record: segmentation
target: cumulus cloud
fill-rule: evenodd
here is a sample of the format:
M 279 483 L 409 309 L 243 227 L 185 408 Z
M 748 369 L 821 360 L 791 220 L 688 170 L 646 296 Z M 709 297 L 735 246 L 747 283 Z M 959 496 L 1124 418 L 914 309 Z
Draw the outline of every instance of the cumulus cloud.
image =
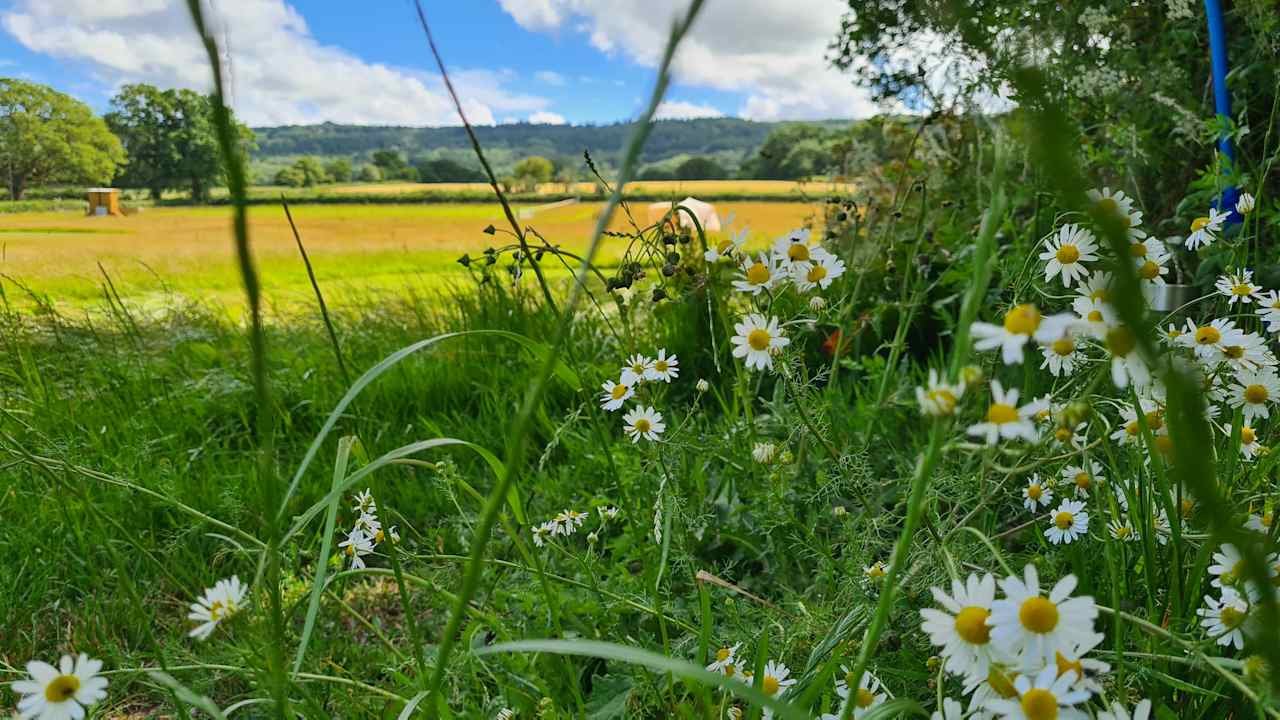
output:
M 528 122 L 535 124 L 562 125 L 566 123 L 566 119 L 563 116 L 553 112 L 545 111 L 539 111 L 529 115 Z
M 232 103 L 239 115 L 251 125 L 305 124 L 326 121 L 361 124 L 432 125 L 459 124 L 458 117 L 437 75 L 365 61 L 341 48 L 323 44 L 312 36 L 301 14 L 285 0 L 218 0 L 209 3 L 211 22 L 226 45 Z M 163 87 L 184 87 L 208 91 L 210 74 L 205 54 L 192 28 L 184 0 L 14 0 L 0 15 L 0 25 L 27 49 L 65 60 L 83 62 L 106 83 L 148 82 Z M 463 70 L 452 74 L 470 122 L 493 125 L 497 113 L 524 113 L 542 110 L 550 104 L 546 98 L 507 89 L 519 79 L 511 71 Z
M 762 120 L 863 117 L 879 111 L 865 91 L 854 86 L 851 78 L 828 66 L 825 55 L 848 5 L 845 0 L 741 0 L 708 3 L 678 53 L 674 66 L 678 83 L 745 94 L 739 115 Z M 644 3 L 619 3 L 614 0 L 500 0 L 501 5 L 521 27 L 537 32 L 581 32 L 601 52 L 619 54 L 650 68 L 658 63 L 673 17 L 685 8 L 685 0 L 649 0 Z
M 710 105 L 674 100 L 664 100 L 657 108 L 655 117 L 659 119 L 686 119 L 723 117 L 725 113 Z

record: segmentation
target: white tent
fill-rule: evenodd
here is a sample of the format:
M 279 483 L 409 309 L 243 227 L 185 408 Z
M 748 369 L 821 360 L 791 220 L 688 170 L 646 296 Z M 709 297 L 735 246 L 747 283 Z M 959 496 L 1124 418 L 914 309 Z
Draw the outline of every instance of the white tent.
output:
M 718 232 L 721 228 L 720 219 L 714 206 L 710 204 L 691 197 L 687 197 L 676 205 L 687 209 L 695 215 L 705 232 Z M 657 223 L 673 206 L 672 202 L 659 202 L 650 204 L 648 210 L 649 223 Z M 682 211 L 675 211 L 673 218 L 679 227 L 693 229 L 694 225 L 688 214 Z

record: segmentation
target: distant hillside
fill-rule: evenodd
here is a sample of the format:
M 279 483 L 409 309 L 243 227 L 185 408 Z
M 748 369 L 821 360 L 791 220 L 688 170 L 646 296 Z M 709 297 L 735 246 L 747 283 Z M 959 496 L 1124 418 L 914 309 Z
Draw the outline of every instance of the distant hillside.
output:
M 343 156 L 366 160 L 375 150 L 394 149 L 409 157 L 424 155 L 452 156 L 458 151 L 470 152 L 470 144 L 462 127 L 426 128 L 361 126 L 326 123 L 321 125 L 255 128 L 257 147 L 253 160 L 266 164 L 282 158 L 310 155 L 326 157 Z M 484 148 L 501 157 L 539 155 L 555 158 L 580 158 L 584 149 L 590 150 L 593 157 L 607 166 L 617 163 L 634 123 L 619 123 L 608 125 L 540 125 L 520 123 L 477 127 L 476 132 Z M 760 146 L 770 131 L 781 123 L 765 123 L 733 118 L 666 120 L 657 122 L 645 147 L 642 159 L 644 163 L 656 163 L 679 156 L 714 156 L 735 167 Z M 848 121 L 823 121 L 817 124 L 831 128 L 847 126 Z

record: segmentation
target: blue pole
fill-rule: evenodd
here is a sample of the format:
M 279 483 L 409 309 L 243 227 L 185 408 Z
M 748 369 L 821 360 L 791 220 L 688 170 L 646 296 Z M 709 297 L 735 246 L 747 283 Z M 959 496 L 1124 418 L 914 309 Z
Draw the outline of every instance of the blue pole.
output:
M 1228 71 L 1227 48 L 1224 20 L 1220 0 L 1205 0 L 1210 45 L 1212 78 L 1216 114 L 1221 121 L 1231 119 L 1230 95 L 1226 79 Z M 1234 171 L 1235 153 L 1229 137 L 1224 134 L 1218 141 L 1219 150 L 1229 163 L 1229 168 L 1225 186 L 1217 204 L 1219 210 L 1227 210 L 1232 214 L 1227 222 L 1240 222 L 1241 218 L 1234 208 L 1239 194 L 1232 178 Z

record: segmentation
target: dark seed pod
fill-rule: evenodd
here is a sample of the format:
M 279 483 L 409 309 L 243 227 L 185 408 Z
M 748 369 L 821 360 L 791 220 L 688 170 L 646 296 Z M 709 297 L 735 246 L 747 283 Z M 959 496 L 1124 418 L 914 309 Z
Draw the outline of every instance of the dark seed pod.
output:
M 678 238 L 680 245 L 687 245 L 692 242 L 692 236 L 687 234 L 683 234 Z
M 652 300 L 654 303 L 658 303 L 667 297 L 666 291 L 661 288 L 655 288 L 652 295 Z
M 904 214 L 900 211 L 896 211 L 891 215 L 896 219 L 900 219 L 903 215 Z
M 666 257 L 667 262 L 672 265 L 679 264 L 681 257 L 679 253 L 674 251 L 668 253 Z
M 457 259 L 457 262 L 464 267 L 469 267 L 471 263 L 471 260 L 468 254 L 464 254 L 464 255 Z
M 676 271 L 676 266 L 671 264 L 667 264 L 663 266 L 662 270 L 663 276 L 670 277 L 674 275 Z
M 486 256 L 486 265 L 492 265 L 496 263 L 497 259 L 496 255 L 491 254 Z
M 488 235 L 493 235 L 496 233 L 496 229 L 494 225 L 490 224 L 482 231 Z
M 677 241 L 675 236 L 671 235 L 664 235 L 662 238 L 662 243 L 667 246 L 674 246 Z
M 847 219 L 847 213 L 843 212 L 838 212 L 835 217 L 837 222 L 844 223 Z
M 941 206 L 944 208 L 949 208 L 954 205 L 953 201 L 949 199 L 942 201 Z
M 534 254 L 535 261 L 542 261 L 544 251 L 542 250 L 537 250 Z

